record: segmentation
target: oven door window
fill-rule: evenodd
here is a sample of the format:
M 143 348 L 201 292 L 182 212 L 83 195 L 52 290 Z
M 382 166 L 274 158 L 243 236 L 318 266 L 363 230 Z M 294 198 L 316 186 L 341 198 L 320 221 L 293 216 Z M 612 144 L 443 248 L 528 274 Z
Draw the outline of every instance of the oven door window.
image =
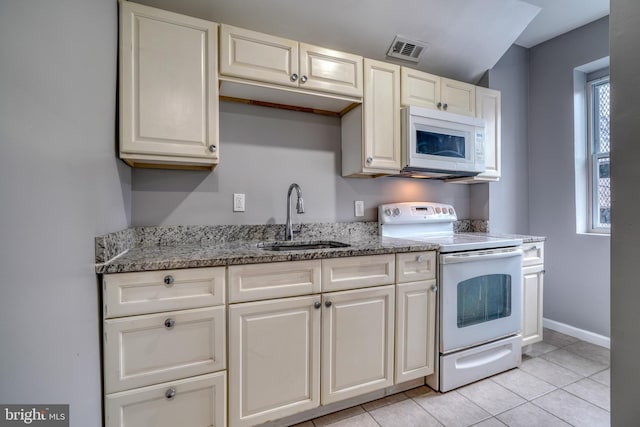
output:
M 511 303 L 512 283 L 510 275 L 502 274 L 489 274 L 471 278 L 458 283 L 457 288 L 457 327 L 461 328 L 511 316 Z
M 416 130 L 416 154 L 429 155 L 451 158 L 459 158 L 466 159 L 465 140 L 465 136 L 461 135 L 454 135 L 450 133 L 439 133 L 434 131 L 420 130 Z

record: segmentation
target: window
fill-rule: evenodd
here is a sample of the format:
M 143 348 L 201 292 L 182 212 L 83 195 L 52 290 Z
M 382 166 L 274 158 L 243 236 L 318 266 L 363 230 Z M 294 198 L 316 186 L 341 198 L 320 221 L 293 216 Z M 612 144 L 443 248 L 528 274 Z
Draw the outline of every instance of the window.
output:
M 590 231 L 595 232 L 609 233 L 611 225 L 610 157 L 610 87 L 609 76 L 587 81 L 588 141 L 590 158 L 589 179 L 589 197 Z

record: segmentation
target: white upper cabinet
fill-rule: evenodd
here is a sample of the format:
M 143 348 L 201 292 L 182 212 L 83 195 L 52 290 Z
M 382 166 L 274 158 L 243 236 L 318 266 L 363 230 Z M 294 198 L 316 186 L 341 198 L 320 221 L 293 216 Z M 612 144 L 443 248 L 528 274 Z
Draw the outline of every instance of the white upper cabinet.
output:
M 253 31 L 222 24 L 221 28 L 220 59 L 220 76 L 228 76 L 287 87 L 360 98 L 363 92 L 362 57 L 355 55 L 315 46 Z
M 300 87 L 349 96 L 358 97 L 363 97 L 363 58 L 360 56 L 311 45 L 304 43 L 300 43 L 299 58 Z
M 211 169 L 219 160 L 218 120 L 217 45 L 217 24 L 196 18 L 181 15 L 133 3 L 122 1 L 120 5 L 120 61 L 119 68 L 120 90 L 120 157 L 131 166 L 156 167 Z
M 350 111 L 342 117 L 342 176 L 373 176 L 393 174 L 400 171 L 401 138 L 400 105 L 400 67 L 396 65 L 364 58 L 364 82 L 365 86 L 363 104 Z
M 253 31 L 222 24 L 220 28 L 220 74 L 294 87 L 298 87 L 298 42 Z
M 477 117 L 485 120 L 485 137 L 484 141 L 485 155 L 485 172 L 472 177 L 456 178 L 448 182 L 467 183 L 478 183 L 494 181 L 498 181 L 501 176 L 501 95 L 500 91 L 490 89 L 482 87 L 476 87 L 476 111 Z
M 476 101 L 475 100 L 475 86 L 470 84 L 411 69 L 406 67 L 402 67 L 401 72 L 401 105 L 406 106 L 411 105 L 434 109 L 471 116 L 475 116 Z

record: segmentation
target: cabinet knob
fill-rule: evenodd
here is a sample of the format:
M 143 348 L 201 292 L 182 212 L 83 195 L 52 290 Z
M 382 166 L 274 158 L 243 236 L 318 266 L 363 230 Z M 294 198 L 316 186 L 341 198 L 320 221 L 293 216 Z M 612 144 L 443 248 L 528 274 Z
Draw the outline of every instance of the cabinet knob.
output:
M 306 82 L 308 79 L 306 75 L 302 75 L 300 79 L 301 83 L 306 83 Z
M 373 159 L 372 157 L 367 157 L 366 160 L 366 164 L 369 165 L 372 163 Z
M 293 80 L 294 82 L 298 79 L 298 75 L 295 73 L 293 73 L 290 78 L 292 82 Z
M 211 146 L 210 144 L 208 148 L 210 152 L 215 152 L 217 150 L 217 146 L 212 144 Z
M 176 393 L 176 392 L 175 388 L 171 387 L 165 391 L 165 397 L 170 400 L 171 399 L 175 397 Z
M 325 306 L 327 307 L 331 307 L 332 303 L 330 300 L 326 300 L 328 301 L 325 301 Z
M 317 301 L 314 304 L 314 308 L 317 309 L 319 309 L 321 306 L 321 302 Z
M 434 292 L 437 292 L 438 289 L 437 284 L 436 286 L 435 284 L 431 286 L 431 290 Z
M 442 103 L 440 102 L 437 103 L 437 108 L 440 109 L 442 108 Z
M 446 110 L 447 110 L 448 106 L 449 105 L 445 103 L 443 106 L 443 109 Z
M 174 282 L 174 280 L 173 276 L 169 275 L 166 275 L 163 280 L 165 285 L 168 287 L 172 286 Z
M 417 261 L 418 263 L 422 263 L 424 260 L 423 256 L 421 255 L 417 257 Z
M 535 246 L 530 247 L 530 250 L 534 250 L 534 251 L 538 249 L 537 246 L 533 245 Z
M 167 318 L 164 322 L 164 326 L 168 329 L 172 329 L 173 328 L 175 324 L 175 320 L 171 318 Z

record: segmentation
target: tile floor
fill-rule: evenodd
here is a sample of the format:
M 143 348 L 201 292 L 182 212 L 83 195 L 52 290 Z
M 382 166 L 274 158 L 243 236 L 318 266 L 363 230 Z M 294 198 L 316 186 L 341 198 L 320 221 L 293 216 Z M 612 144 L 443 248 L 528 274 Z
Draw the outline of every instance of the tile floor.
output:
M 521 367 L 509 371 L 443 394 L 435 392 L 427 387 L 421 387 L 299 424 L 295 427 L 366 427 L 457 426 L 500 427 L 509 426 L 554 427 L 558 426 L 601 427 L 610 425 L 610 387 L 609 350 L 545 328 L 544 341 L 533 345 L 524 355 Z

